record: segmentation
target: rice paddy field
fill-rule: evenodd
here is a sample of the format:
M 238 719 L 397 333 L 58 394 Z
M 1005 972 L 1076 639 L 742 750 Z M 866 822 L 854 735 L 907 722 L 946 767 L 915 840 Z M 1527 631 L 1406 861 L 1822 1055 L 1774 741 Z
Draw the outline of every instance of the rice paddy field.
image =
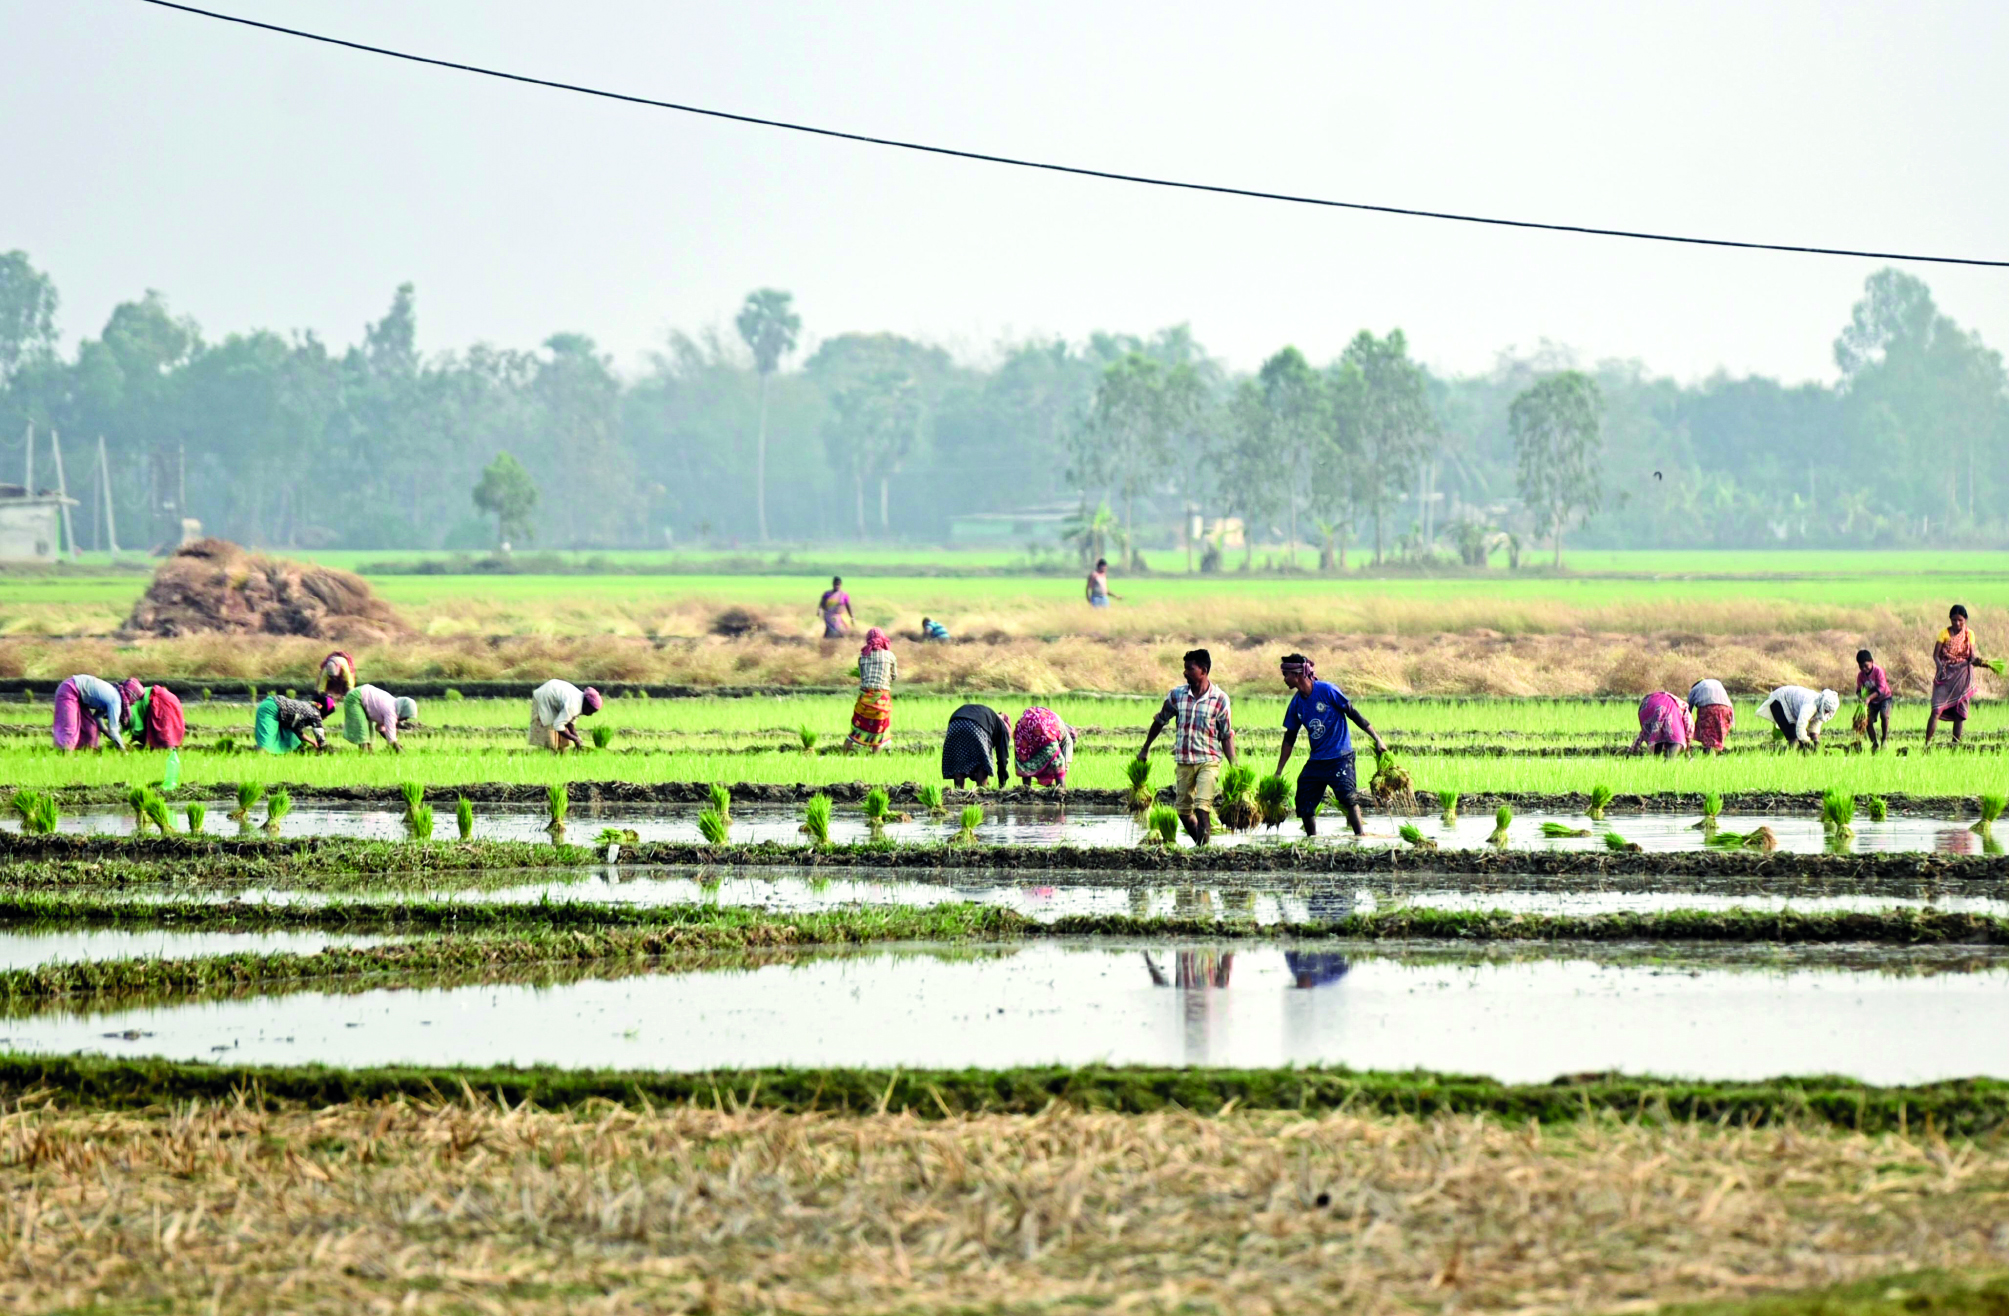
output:
M 1970 607 L 1985 655 L 2009 601 L 2009 555 L 1575 554 L 1570 575 L 1149 577 L 1117 582 L 1118 606 L 1089 614 L 1072 574 L 1027 574 L 1016 555 L 795 552 L 553 557 L 547 575 L 456 576 L 400 554 L 321 555 L 364 570 L 413 626 L 409 640 L 355 650 L 364 679 L 422 692 L 404 749 L 267 756 L 251 746 L 249 689 L 306 690 L 327 642 L 275 637 L 120 638 L 145 573 L 107 562 L 1 578 L 0 874 L 0 1296 L 18 1311 L 1353 1312 L 2001 1313 L 2009 1295 L 2009 864 L 1991 829 L 2009 802 L 2009 717 L 1990 673 L 1960 747 L 1922 742 L 1931 637 L 1951 600 Z M 1161 737 L 1139 802 L 1129 766 L 1186 647 L 1212 647 L 1245 762 L 1267 777 L 1281 745 L 1280 653 L 1311 652 L 1393 747 L 1409 788 L 1371 796 L 1361 840 L 1327 806 L 1311 841 L 1287 817 L 1190 843 L 1170 813 L 1170 743 Z M 1046 705 L 1081 733 L 1066 788 L 934 793 L 947 717 L 972 698 L 1008 715 Z M 177 753 L 56 752 L 47 744 L 51 689 L 75 670 L 176 680 L 186 692 L 189 738 Z M 1891 747 L 1870 754 L 1841 714 L 1818 754 L 1786 751 L 1754 712 L 1769 685 L 1796 679 L 1843 690 L 1860 644 L 1879 650 L 1901 691 Z M 819 642 L 809 611 L 830 570 L 844 570 L 862 620 L 890 628 L 902 664 L 886 751 L 845 754 L 856 645 Z M 1716 674 L 1739 696 L 1728 753 L 1669 762 L 1628 755 L 1639 693 Z M 613 691 L 584 750 L 554 754 L 526 744 L 527 687 L 556 674 Z M 909 639 L 923 612 L 951 626 L 951 645 Z

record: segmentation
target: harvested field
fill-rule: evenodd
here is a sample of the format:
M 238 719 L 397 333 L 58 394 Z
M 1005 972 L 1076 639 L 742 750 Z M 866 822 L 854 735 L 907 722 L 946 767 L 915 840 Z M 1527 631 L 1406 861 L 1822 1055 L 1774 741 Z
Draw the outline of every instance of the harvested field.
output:
M 1999 1138 L 1950 1145 L 1929 1134 L 1873 1136 L 1805 1126 L 1751 1130 L 1590 1120 L 1559 1128 L 1518 1127 L 1465 1116 L 1102 1114 L 1058 1108 L 1037 1116 L 785 1115 L 688 1107 L 547 1111 L 493 1106 L 471 1093 L 462 1102 L 399 1100 L 276 1112 L 228 1102 L 128 1113 L 72 1108 L 44 1097 L 22 1102 L 0 1126 L 5 1183 L 0 1291 L 15 1310 L 94 1304 L 349 1312 L 359 1309 L 577 1311 L 583 1293 L 610 1310 L 969 1311 L 1120 1302 L 1132 1309 L 1586 1311 L 1635 1303 L 1732 1298 L 1922 1267 L 1981 1269 L 2004 1264 L 1998 1221 L 2009 1156 Z

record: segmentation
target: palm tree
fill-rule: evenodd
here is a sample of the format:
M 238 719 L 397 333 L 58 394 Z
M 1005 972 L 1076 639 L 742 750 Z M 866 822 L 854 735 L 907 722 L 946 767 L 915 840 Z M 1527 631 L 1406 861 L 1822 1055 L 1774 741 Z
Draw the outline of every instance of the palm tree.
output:
M 759 535 L 763 543 L 769 538 L 765 501 L 765 455 L 769 381 L 783 357 L 794 349 L 801 325 L 800 318 L 792 309 L 792 294 L 782 290 L 762 289 L 749 293 L 736 319 L 736 328 L 753 354 L 760 383 L 758 433 L 756 455 L 756 501 Z

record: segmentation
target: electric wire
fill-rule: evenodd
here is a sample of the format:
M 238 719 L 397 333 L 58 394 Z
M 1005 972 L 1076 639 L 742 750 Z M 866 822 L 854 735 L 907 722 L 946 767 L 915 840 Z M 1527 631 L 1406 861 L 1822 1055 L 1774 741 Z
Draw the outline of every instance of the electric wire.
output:
M 979 162 L 1138 185 L 1300 205 L 1526 230 L 1730 249 L 2009 269 L 2009 261 L 1965 257 L 1740 240 L 1509 218 L 1350 201 L 1135 174 L 974 151 L 774 119 L 553 80 L 379 46 L 205 9 L 171 0 L 139 0 L 159 8 L 313 42 L 417 64 L 623 103 L 839 140 Z

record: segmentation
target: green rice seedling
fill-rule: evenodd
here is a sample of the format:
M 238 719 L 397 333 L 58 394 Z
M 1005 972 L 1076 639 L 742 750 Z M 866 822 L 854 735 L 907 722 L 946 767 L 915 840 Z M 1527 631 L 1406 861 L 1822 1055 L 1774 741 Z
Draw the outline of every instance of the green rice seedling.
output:
M 882 787 L 873 787 L 866 795 L 863 804 L 863 810 L 869 822 L 876 826 L 884 822 L 890 811 L 890 799 L 887 791 Z
M 237 808 L 228 815 L 233 821 L 243 822 L 247 820 L 251 809 L 264 797 L 265 789 L 264 783 L 241 781 L 236 784 L 235 792 Z
M 165 800 L 154 794 L 150 794 L 143 806 L 143 811 L 147 821 L 153 825 L 161 836 L 171 835 L 174 830 L 169 807 Z
M 408 820 L 408 825 L 413 841 L 421 843 L 431 842 L 434 830 L 434 810 L 428 805 L 421 805 L 413 810 Z
M 615 728 L 609 725 L 601 724 L 592 727 L 590 731 L 590 738 L 595 749 L 604 750 L 608 748 L 614 738 Z
M 234 755 L 238 750 L 238 746 L 234 738 L 228 735 L 220 736 L 213 748 L 216 753 L 224 755 Z
M 414 782 L 400 782 L 399 791 L 405 805 L 405 817 L 409 820 L 423 803 L 425 787 L 421 784 Z
M 1863 802 L 1869 821 L 1875 823 L 1881 823 L 1886 820 L 1888 812 L 1887 802 L 1882 796 L 1872 795 L 1865 798 Z
M 266 831 L 276 834 L 280 824 L 291 811 L 292 805 L 289 793 L 283 788 L 273 790 L 267 800 L 267 814 L 263 826 Z
M 1439 791 L 1439 799 L 1442 823 L 1448 827 L 1456 823 L 1458 816 L 1459 792 L 1453 790 Z
M 1410 774 L 1393 751 L 1381 752 L 1377 751 L 1375 770 L 1369 782 L 1369 790 L 1382 805 L 1398 804 L 1406 810 L 1414 809 L 1413 784 Z
M 962 808 L 960 819 L 960 829 L 954 840 L 965 844 L 974 842 L 976 829 L 983 823 L 985 815 L 982 805 L 972 804 Z
M 561 782 L 547 785 L 547 797 L 550 815 L 547 831 L 555 832 L 563 832 L 569 807 L 569 796 L 566 784 Z
M 827 794 L 817 793 L 806 804 L 805 821 L 800 830 L 810 837 L 812 845 L 819 848 L 830 845 L 830 832 L 829 828 L 832 805 L 831 799 Z
M 1505 847 L 1508 841 L 1508 832 L 1513 816 L 1511 806 L 1501 805 L 1496 811 L 1496 825 L 1487 842 L 1497 847 Z
M 1638 843 L 1629 841 L 1614 832 L 1607 831 L 1604 835 L 1604 842 L 1607 849 L 1614 852 L 1641 852 L 1642 848 Z
M 471 839 L 474 817 L 472 802 L 463 795 L 458 797 L 456 805 L 456 820 L 459 839 L 465 841 Z
M 611 827 L 603 827 L 596 838 L 596 843 L 603 846 L 610 845 L 631 845 L 640 843 L 636 829 L 624 829 Z
M 1824 830 L 1839 836 L 1851 835 L 1853 831 L 1852 825 L 1855 812 L 1855 798 L 1850 792 L 1830 789 L 1823 792 L 1820 815 Z
M 730 788 L 720 782 L 714 782 L 709 785 L 708 794 L 711 808 L 721 816 L 730 819 L 732 799 Z
M 819 738 L 819 732 L 807 724 L 802 724 L 797 729 L 801 751 L 805 755 L 813 753 Z
M 1703 792 L 1701 804 L 1701 812 L 1704 819 L 1714 819 L 1720 816 L 1723 801 L 1720 793 L 1713 790 Z
M 1603 820 L 1605 808 L 1613 797 L 1614 791 L 1608 786 L 1601 783 L 1592 786 L 1589 792 L 1589 806 L 1586 813 L 1593 820 Z
M 2009 797 L 1997 794 L 1983 794 L 1978 799 L 1980 819 L 1971 830 L 1979 834 L 1987 834 L 1991 831 L 1993 823 L 2000 817 L 2009 801 Z
M 134 814 L 136 832 L 145 829 L 145 804 L 152 792 L 144 785 L 132 785 L 127 791 L 125 801 Z
M 1593 833 L 1588 829 L 1576 829 L 1559 822 L 1549 821 L 1543 823 L 1541 827 L 1542 835 L 1546 838 L 1554 839 L 1573 838 L 1587 838 Z
M 206 805 L 199 803 L 188 803 L 184 809 L 184 818 L 186 830 L 191 834 L 198 834 L 202 833 L 206 819 Z
M 1289 815 L 1291 792 L 1290 784 L 1280 775 L 1270 775 L 1262 778 L 1257 784 L 1255 794 L 1262 823 L 1271 828 L 1279 827 Z
M 456 688 L 449 687 L 444 693 L 443 698 L 449 701 L 460 701 L 464 699 L 463 693 Z
M 20 818 L 24 825 L 31 820 L 41 793 L 22 788 L 15 791 L 10 799 L 10 806 Z
M 928 811 L 931 817 L 942 817 L 945 813 L 942 786 L 934 783 L 927 783 L 916 787 L 917 802 Z
M 57 831 L 60 819 L 60 810 L 56 797 L 51 794 L 44 794 L 38 799 L 32 824 L 33 831 L 37 834 L 52 834 Z
M 1415 825 L 1406 823 L 1398 829 L 1401 839 L 1414 848 L 1421 850 L 1434 850 L 1438 848 L 1435 841 L 1427 837 Z
M 1260 819 L 1259 808 L 1251 796 L 1258 775 L 1253 767 L 1240 763 L 1230 765 L 1222 772 L 1220 792 L 1216 807 L 1217 815 L 1230 830 L 1239 831 L 1254 827 Z
M 1729 849 L 1741 848 L 1744 843 L 1746 834 L 1718 829 L 1705 836 L 1705 844 L 1718 848 Z
M 722 846 L 727 844 L 729 836 L 729 819 L 712 808 L 706 808 L 698 815 L 698 826 L 701 834 L 707 843 L 714 846 Z
M 1149 760 L 1133 758 L 1126 761 L 1124 771 L 1130 790 L 1130 803 L 1134 809 L 1145 809 L 1151 804 L 1154 794 L 1148 786 L 1151 768 Z
M 1175 809 L 1165 805 L 1157 805 L 1150 809 L 1147 819 L 1147 842 L 1165 846 L 1175 846 L 1180 823 Z
M 2009 669 L 2009 660 L 1998 659 L 1994 660 L 1985 660 L 1983 665 L 1986 666 L 1998 676 L 2003 676 Z

